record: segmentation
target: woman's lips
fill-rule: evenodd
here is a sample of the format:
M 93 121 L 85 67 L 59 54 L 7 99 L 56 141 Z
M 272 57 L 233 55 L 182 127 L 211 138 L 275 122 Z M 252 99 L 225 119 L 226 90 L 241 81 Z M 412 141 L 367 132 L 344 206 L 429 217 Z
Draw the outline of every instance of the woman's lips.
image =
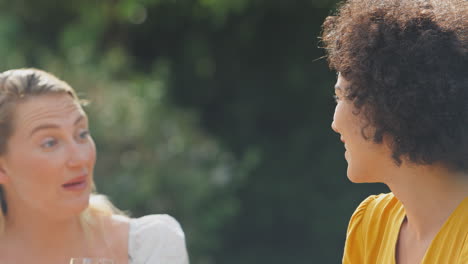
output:
M 87 186 L 87 176 L 79 176 L 81 177 L 77 177 L 69 181 L 62 185 L 63 188 L 70 191 L 79 191 L 84 190 Z

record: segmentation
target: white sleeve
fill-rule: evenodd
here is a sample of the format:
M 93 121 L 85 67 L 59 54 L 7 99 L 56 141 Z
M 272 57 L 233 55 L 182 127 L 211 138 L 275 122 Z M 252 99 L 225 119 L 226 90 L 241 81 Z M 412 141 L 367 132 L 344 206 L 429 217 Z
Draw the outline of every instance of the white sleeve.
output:
M 150 215 L 139 218 L 130 220 L 129 243 L 129 264 L 188 264 L 189 262 L 185 242 L 184 232 L 178 222 L 172 217 L 168 215 Z

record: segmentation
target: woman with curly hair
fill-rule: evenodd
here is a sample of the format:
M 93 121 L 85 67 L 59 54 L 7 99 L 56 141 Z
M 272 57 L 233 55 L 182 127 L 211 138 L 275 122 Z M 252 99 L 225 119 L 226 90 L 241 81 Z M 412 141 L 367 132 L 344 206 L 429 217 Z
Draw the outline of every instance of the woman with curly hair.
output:
M 343 263 L 451 263 L 468 263 L 468 62 L 467 58 L 468 2 L 464 0 L 351 0 L 340 5 L 337 15 L 326 18 L 322 39 L 328 54 L 329 66 L 338 72 L 338 78 L 335 88 L 337 103 L 332 125 L 333 130 L 340 134 L 346 150 L 345 157 L 348 163 L 347 176 L 353 182 L 380 182 L 386 184 L 392 192 L 387 194 L 373 195 L 362 202 L 354 213 L 349 223 L 343 259 Z

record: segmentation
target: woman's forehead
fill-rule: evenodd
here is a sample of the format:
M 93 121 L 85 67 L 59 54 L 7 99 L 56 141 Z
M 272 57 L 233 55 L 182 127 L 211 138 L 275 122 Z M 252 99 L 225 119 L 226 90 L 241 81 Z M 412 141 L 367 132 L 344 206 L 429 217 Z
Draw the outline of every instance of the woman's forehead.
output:
M 34 129 L 34 127 L 45 122 L 73 122 L 73 120 L 80 116 L 85 116 L 85 113 L 78 101 L 66 94 L 55 95 L 46 95 L 36 96 L 29 98 L 24 102 L 17 105 L 14 111 L 14 118 L 13 123 L 15 124 L 15 128 L 30 130 Z

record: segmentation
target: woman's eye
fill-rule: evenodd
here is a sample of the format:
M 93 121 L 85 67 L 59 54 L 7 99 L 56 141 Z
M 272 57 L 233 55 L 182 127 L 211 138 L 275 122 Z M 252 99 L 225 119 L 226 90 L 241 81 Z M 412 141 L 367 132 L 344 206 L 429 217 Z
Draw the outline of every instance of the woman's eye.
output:
M 90 134 L 91 133 L 87 130 L 80 132 L 79 137 L 82 139 L 86 139 Z
M 57 140 L 52 138 L 48 138 L 50 139 L 46 139 L 41 145 L 42 148 L 50 148 L 54 147 L 57 143 Z

